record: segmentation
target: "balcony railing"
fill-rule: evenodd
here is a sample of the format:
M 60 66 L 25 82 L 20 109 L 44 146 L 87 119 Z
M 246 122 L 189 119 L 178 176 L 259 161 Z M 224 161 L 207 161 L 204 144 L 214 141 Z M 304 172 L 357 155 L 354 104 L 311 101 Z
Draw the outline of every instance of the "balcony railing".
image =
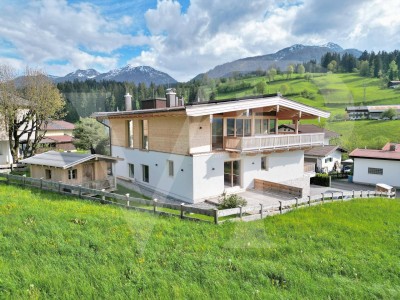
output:
M 295 134 L 273 135 L 266 135 L 246 137 L 224 137 L 224 149 L 230 151 L 242 152 L 249 151 L 258 151 L 280 149 L 286 149 L 310 146 L 320 146 L 324 144 L 324 133 L 314 133 L 312 134 Z

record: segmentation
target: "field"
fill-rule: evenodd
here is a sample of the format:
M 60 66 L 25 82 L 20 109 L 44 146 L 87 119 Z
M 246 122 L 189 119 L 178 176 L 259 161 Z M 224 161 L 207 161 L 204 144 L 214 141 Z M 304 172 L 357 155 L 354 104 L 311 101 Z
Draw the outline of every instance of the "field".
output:
M 121 298 L 177 298 L 200 299 L 216 298 L 269 299 L 306 298 L 311 299 L 400 298 L 400 204 L 399 200 L 371 199 L 329 204 L 308 208 L 250 223 L 228 223 L 218 226 L 132 212 L 39 191 L 0 185 L 0 298 L 50 298 L 54 299 Z
M 381 105 L 400 104 L 400 90 L 383 87 L 380 79 L 362 77 L 356 74 L 314 74 L 312 78 L 308 81 L 296 75 L 291 79 L 287 80 L 284 75 L 277 76 L 275 80 L 267 84 L 264 92 L 272 94 L 282 90 L 282 86 L 285 86 L 287 97 L 307 105 L 331 112 L 331 120 L 324 120 L 323 118 L 319 124 L 317 120 L 305 121 L 301 123 L 312 123 L 335 131 L 341 134 L 340 143 L 343 147 L 350 151 L 356 148 L 362 148 L 366 147 L 379 149 L 387 142 L 400 142 L 400 130 L 399 121 L 348 121 L 330 122 L 338 115 L 344 116 L 346 106 L 363 105 Z M 229 93 L 218 95 L 218 99 L 242 97 L 249 95 L 253 95 L 253 88 L 249 88 L 238 93 Z M 266 77 L 256 77 L 254 78 L 243 79 L 244 82 L 254 85 L 261 80 L 267 81 Z M 304 90 L 311 96 L 305 97 Z

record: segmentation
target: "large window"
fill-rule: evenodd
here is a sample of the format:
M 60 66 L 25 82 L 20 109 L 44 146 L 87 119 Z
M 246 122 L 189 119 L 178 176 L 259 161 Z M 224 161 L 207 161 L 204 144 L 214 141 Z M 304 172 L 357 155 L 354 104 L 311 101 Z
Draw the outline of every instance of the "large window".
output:
M 171 160 L 167 160 L 168 168 L 168 172 L 169 176 L 174 176 L 174 162 Z
M 142 120 L 141 123 L 141 148 L 146 150 L 150 149 L 148 147 L 148 120 Z
M 370 168 L 369 166 L 368 170 L 368 174 L 381 175 L 383 175 L 383 169 L 379 168 Z
M 147 182 L 148 184 L 149 180 L 149 166 L 147 165 L 142 165 L 142 180 L 143 182 Z
M 239 137 L 246 136 L 250 136 L 251 134 L 251 120 L 249 119 L 238 119 L 228 118 L 227 121 L 227 135 L 230 136 L 235 136 Z
M 128 163 L 129 175 L 130 178 L 134 178 L 134 172 L 135 174 L 134 169 L 134 164 L 132 164 Z
M 255 134 L 258 135 L 264 134 L 268 134 L 268 119 L 256 119 L 255 122 Z
M 77 169 L 71 169 L 69 170 L 68 171 L 68 178 L 69 180 L 76 179 L 77 179 Z
M 221 118 L 213 118 L 212 123 L 212 149 L 219 149 L 223 148 L 223 119 Z
M 134 141 L 132 140 L 134 139 L 133 132 L 133 120 L 128 120 L 127 123 L 127 143 L 128 147 L 133 148 Z

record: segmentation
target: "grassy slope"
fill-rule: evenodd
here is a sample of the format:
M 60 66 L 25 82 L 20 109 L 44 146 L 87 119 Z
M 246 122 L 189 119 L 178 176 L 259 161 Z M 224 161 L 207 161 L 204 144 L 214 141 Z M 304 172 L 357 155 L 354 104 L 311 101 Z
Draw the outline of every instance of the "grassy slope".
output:
M 299 93 L 305 89 L 314 94 L 315 99 L 310 99 L 304 98 L 299 95 L 289 96 L 289 98 L 314 107 L 331 112 L 332 116 L 339 114 L 345 114 L 345 106 L 359 105 L 400 104 L 400 90 L 382 88 L 381 83 L 379 79 L 361 77 L 356 74 L 317 74 L 309 82 L 301 78 L 296 77 L 291 80 L 287 80 L 282 76 L 277 76 L 276 81 L 269 83 L 265 91 L 267 93 L 274 93 L 280 90 L 280 87 L 285 84 L 289 87 L 288 93 Z M 326 122 L 324 119 L 320 124 L 316 120 L 306 121 L 301 122 L 317 124 L 328 128 L 341 134 L 340 144 L 350 151 L 357 147 L 362 148 L 366 147 L 380 149 L 387 141 L 396 142 L 400 142 L 400 130 L 399 121 L 392 121 L 388 122 L 378 121 L 336 122 Z M 231 93 L 217 96 L 220 99 L 239 97 L 243 97 L 247 95 L 252 95 L 253 90 L 251 88 L 239 93 Z M 265 77 L 244 79 L 249 82 L 254 85 L 261 80 L 266 80 Z M 364 87 L 365 89 L 365 100 L 364 97 Z
M 69 299 L 84 298 L 135 298 L 139 296 L 147 298 L 264 298 L 342 298 L 400 298 L 400 237 L 400 203 L 396 200 L 380 199 L 328 204 L 250 223 L 225 224 L 221 226 L 183 221 L 176 218 L 163 218 L 141 213 L 129 212 L 116 208 L 78 201 L 48 193 L 35 192 L 0 185 L 0 298 L 41 297 Z

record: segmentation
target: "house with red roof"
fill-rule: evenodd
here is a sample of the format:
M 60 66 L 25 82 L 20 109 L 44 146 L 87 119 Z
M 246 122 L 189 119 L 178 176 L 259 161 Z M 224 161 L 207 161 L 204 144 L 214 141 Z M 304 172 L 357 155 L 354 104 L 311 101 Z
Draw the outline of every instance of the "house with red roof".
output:
M 387 143 L 381 150 L 363 149 L 356 149 L 348 155 L 354 160 L 354 169 L 353 182 L 368 184 L 373 184 L 384 183 L 396 187 L 400 187 L 400 144 L 396 143 Z
M 75 125 L 69 122 L 61 120 L 52 120 L 48 122 L 48 124 L 43 126 L 40 133 L 43 133 L 45 130 L 45 137 L 41 140 L 40 144 L 40 148 L 47 151 L 49 149 L 61 150 L 66 151 L 75 151 L 76 149 L 73 143 L 74 139 L 73 138 L 73 132 Z M 40 150 L 37 152 L 41 152 Z

